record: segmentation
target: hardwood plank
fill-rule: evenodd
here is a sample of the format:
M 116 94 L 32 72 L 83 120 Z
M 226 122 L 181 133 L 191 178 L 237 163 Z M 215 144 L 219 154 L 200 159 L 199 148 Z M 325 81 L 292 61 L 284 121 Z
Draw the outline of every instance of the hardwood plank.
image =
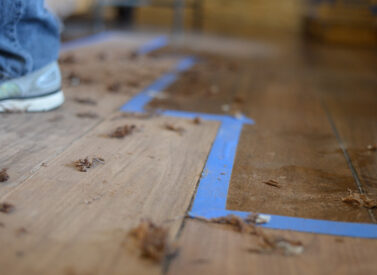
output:
M 176 235 L 189 204 L 218 128 L 218 122 L 204 122 L 200 125 L 196 125 L 190 120 L 161 117 L 145 119 L 117 116 L 107 119 L 75 142 L 67 149 L 12 192 L 2 198 L 16 207 L 13 213 L 6 215 L 1 213 L 0 220 L 5 225 L 0 236 L 0 243 L 7 248 L 0 251 L 0 274 L 66 274 L 68 268 L 79 274 L 155 274 L 160 273 L 160 265 L 154 265 L 139 258 L 139 253 L 126 237 L 128 231 L 143 218 L 149 218 L 168 227 L 172 238 Z M 77 171 L 69 165 L 74 161 L 87 156 L 105 158 L 105 165 L 99 165 L 85 173 Z M 117 127 L 124 125 L 136 125 L 138 130 L 123 139 L 114 139 L 103 137 Z M 166 122 L 185 128 L 185 132 L 181 135 L 163 128 Z M 18 228 L 25 228 L 28 232 L 19 236 L 15 233 Z
M 356 184 L 342 152 L 322 103 L 322 90 L 316 89 L 314 85 L 319 69 L 313 71 L 306 56 L 296 55 L 297 47 L 290 45 L 280 45 L 279 55 L 269 55 L 242 59 L 236 58 L 223 58 L 200 53 L 198 54 L 205 62 L 200 63 L 166 91 L 167 98 L 154 100 L 150 105 L 158 108 L 192 110 L 203 112 L 235 114 L 241 112 L 255 120 L 256 125 L 244 127 L 238 149 L 228 195 L 227 209 L 238 210 L 308 218 L 356 222 L 372 222 L 367 209 L 351 207 L 342 202 L 342 198 L 348 195 L 348 189 L 357 190 Z M 275 188 L 263 183 L 270 180 L 276 180 L 282 188 Z M 318 68 L 331 68 L 332 64 L 327 63 Z M 331 73 L 326 76 L 331 77 Z
M 301 255 L 295 256 L 272 255 L 249 253 L 248 249 L 257 247 L 259 241 L 257 237 L 244 235 L 231 231 L 226 228 L 197 221 L 189 220 L 185 224 L 180 240 L 181 249 L 179 256 L 172 262 L 168 275 L 177 274 L 285 274 L 358 274 L 374 274 L 377 270 L 374 260 L 377 252 L 377 240 L 373 240 L 350 238 L 342 238 L 331 236 L 272 230 L 264 230 L 269 234 L 303 242 L 305 249 Z
M 73 56 L 74 62 L 61 64 L 64 79 L 63 86 L 67 102 L 60 108 L 52 112 L 33 114 L 28 113 L 2 114 L 0 122 L 0 168 L 9 168 L 10 181 L 0 186 L 0 199 L 40 168 L 42 163 L 48 162 L 62 152 L 71 144 L 101 122 L 108 115 L 119 109 L 124 103 L 163 73 L 168 71 L 176 63 L 176 58 L 131 57 L 131 53 L 147 39 L 135 39 L 129 44 L 130 38 L 115 38 L 114 40 L 96 45 L 79 49 L 65 53 L 62 57 Z M 99 118 L 77 118 L 77 113 L 94 112 Z M 96 103 L 92 105 L 78 104 L 75 100 L 76 98 L 89 99 Z M 109 91 L 108 87 L 115 84 L 119 86 L 117 91 Z M 82 79 L 78 86 L 78 79 Z

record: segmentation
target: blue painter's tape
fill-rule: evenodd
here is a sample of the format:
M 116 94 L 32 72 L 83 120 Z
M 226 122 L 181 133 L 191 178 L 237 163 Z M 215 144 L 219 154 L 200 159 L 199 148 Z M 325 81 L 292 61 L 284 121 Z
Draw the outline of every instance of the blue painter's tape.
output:
M 124 32 L 116 31 L 105 31 L 90 36 L 63 43 L 61 47 L 62 52 L 87 46 L 93 44 L 108 40 L 112 38 L 117 36 L 124 35 Z M 136 52 L 141 55 L 145 55 L 151 52 L 164 47 L 169 43 L 169 39 L 166 35 L 162 35 L 155 38 L 149 41 L 140 47 Z
M 350 237 L 369 238 L 377 238 L 377 225 L 372 224 L 341 222 L 309 219 L 292 217 L 273 215 L 267 215 L 271 218 L 269 222 L 260 226 L 267 228 L 285 230 L 293 230 L 310 233 L 327 234 Z M 235 211 L 220 209 L 215 210 L 210 210 L 192 211 L 188 214 L 192 217 L 211 219 L 225 216 L 232 214 L 245 218 L 250 214 L 249 212 Z
M 66 51 L 86 46 L 103 41 L 104 41 L 118 34 L 118 36 L 120 32 L 112 31 L 105 31 L 86 37 L 77 39 L 72 41 L 66 42 L 61 45 L 61 51 Z
M 222 120 L 217 136 L 215 140 L 202 175 L 191 211 L 193 213 L 204 210 L 215 210 L 226 209 L 226 202 L 229 184 L 233 167 L 237 146 L 243 125 L 243 123 L 230 118 L 226 118 Z
M 147 54 L 161 48 L 165 47 L 169 42 L 169 40 L 167 36 L 163 35 L 164 36 L 160 36 L 152 40 L 146 44 L 140 47 L 137 52 L 138 54 L 143 55 Z
M 158 79 L 148 87 L 125 104 L 121 107 L 121 111 L 126 112 L 143 112 L 145 107 L 149 102 L 153 100 L 154 96 L 158 93 L 160 93 L 176 81 L 179 73 L 192 67 L 195 63 L 195 59 L 191 57 L 186 57 L 181 59 L 180 59 L 178 63 L 173 70 L 173 71 L 164 75 Z

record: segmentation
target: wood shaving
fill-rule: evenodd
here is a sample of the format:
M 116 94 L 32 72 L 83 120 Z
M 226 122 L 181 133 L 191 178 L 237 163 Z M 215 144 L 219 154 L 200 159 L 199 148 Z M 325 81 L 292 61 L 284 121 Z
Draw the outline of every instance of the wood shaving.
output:
M 9 213 L 13 212 L 13 211 L 15 208 L 12 204 L 4 202 L 5 203 L 0 203 L 0 212 L 8 214 Z
M 119 82 L 115 82 L 107 86 L 107 90 L 110 92 L 115 93 L 119 92 L 122 88 L 122 84 Z
M 243 104 L 245 101 L 245 99 L 243 97 L 239 96 L 235 96 L 233 99 L 234 102 L 239 104 Z
M 270 186 L 278 188 L 281 188 L 280 182 L 279 184 L 277 181 L 273 180 L 267 180 L 269 181 L 264 181 L 263 183 Z
M 367 150 L 372 151 L 377 151 L 377 145 L 373 145 L 369 144 L 367 147 Z
M 256 236 L 259 238 L 260 242 L 259 246 L 255 248 L 248 249 L 248 251 L 252 253 L 269 254 L 275 253 L 280 254 L 287 256 L 296 255 L 303 253 L 304 247 L 301 241 L 291 240 L 281 237 L 276 237 L 267 235 L 261 228 L 257 227 L 258 221 L 263 223 L 268 222 L 267 216 L 260 219 L 259 214 L 250 214 L 245 220 L 240 217 L 235 215 L 230 215 L 223 217 L 211 219 L 195 218 L 196 219 L 207 222 L 227 225 L 231 227 L 234 231 L 244 234 L 248 234 Z
M 202 124 L 202 119 L 200 117 L 196 117 L 193 119 L 193 123 L 197 125 Z
M 168 231 L 164 228 L 155 224 L 149 220 L 143 220 L 138 226 L 130 231 L 129 234 L 131 236 L 138 242 L 138 246 L 141 252 L 141 257 L 149 259 L 156 262 L 160 262 L 166 257 L 170 254 L 174 254 L 173 250 L 171 246 L 168 242 Z
M 185 131 L 185 129 L 181 127 L 175 126 L 174 125 L 169 123 L 165 123 L 164 126 L 165 129 L 171 131 L 173 131 L 179 134 L 180 135 L 182 135 Z
M 76 97 L 72 99 L 77 103 L 85 105 L 97 105 L 97 102 L 95 100 L 88 98 L 80 98 Z
M 343 198 L 342 199 L 343 202 L 354 206 L 360 207 L 364 207 L 368 209 L 372 209 L 377 207 L 377 200 L 374 200 L 367 197 L 366 195 L 357 193 L 349 189 L 349 194 L 347 197 Z
M 76 56 L 72 54 L 71 54 L 64 56 L 60 58 L 59 59 L 59 63 L 64 64 L 73 64 L 78 62 L 76 61 L 78 61 Z
M 9 169 L 5 168 L 1 170 L 0 173 L 0 182 L 5 182 L 9 180 L 9 176 L 7 172 L 7 170 Z
M 25 227 L 20 227 L 22 228 L 17 229 L 15 233 L 17 234 L 15 235 L 19 237 L 21 236 L 28 233 L 27 229 L 23 228 Z
M 116 138 L 120 139 L 123 138 L 128 135 L 132 134 L 132 133 L 136 128 L 136 126 L 134 125 L 125 125 L 123 126 L 117 127 L 113 132 L 108 135 L 108 137 L 112 138 Z
M 85 112 L 81 113 L 77 113 L 76 116 L 79 118 L 85 118 L 94 119 L 98 118 L 98 115 L 96 113 L 90 112 Z
M 101 157 L 97 158 L 98 157 L 92 158 L 92 161 L 89 161 L 89 158 L 87 157 L 84 159 L 80 159 L 74 162 L 73 164 L 76 169 L 81 172 L 87 172 L 88 169 L 93 168 L 99 164 L 104 164 L 105 162 L 106 161 L 102 158 Z

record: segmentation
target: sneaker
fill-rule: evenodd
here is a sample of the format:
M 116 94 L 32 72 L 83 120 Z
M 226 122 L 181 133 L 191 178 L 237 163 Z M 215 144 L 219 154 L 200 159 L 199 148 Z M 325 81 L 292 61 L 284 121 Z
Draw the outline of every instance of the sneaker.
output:
M 64 95 L 61 89 L 61 75 L 57 62 L 54 62 L 41 69 L 19 78 L 8 80 L 0 84 L 0 112 L 39 112 L 52 110 L 62 105 L 64 101 Z

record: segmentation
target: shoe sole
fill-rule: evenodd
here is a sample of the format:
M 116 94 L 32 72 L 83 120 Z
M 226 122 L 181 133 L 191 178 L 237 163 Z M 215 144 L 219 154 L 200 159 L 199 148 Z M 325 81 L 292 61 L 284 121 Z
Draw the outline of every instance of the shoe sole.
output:
M 60 91 L 44 96 L 32 98 L 16 99 L 12 99 L 4 100 L 0 101 L 0 112 L 43 112 L 52 110 L 57 108 L 64 103 L 64 95 L 62 89 Z

